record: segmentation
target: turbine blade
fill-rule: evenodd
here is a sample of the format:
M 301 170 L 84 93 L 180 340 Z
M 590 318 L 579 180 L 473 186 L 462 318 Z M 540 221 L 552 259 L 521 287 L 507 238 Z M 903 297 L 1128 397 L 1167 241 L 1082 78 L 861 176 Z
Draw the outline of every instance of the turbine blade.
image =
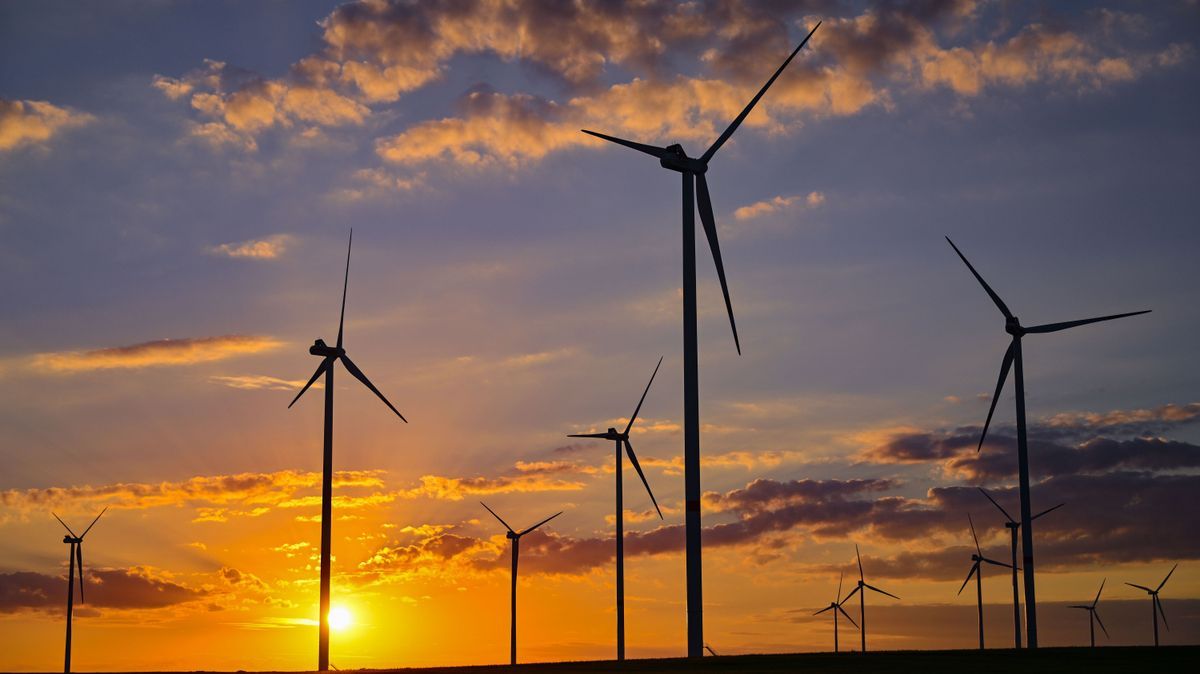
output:
M 1066 505 L 1065 503 L 1061 503 L 1057 505 L 1041 512 L 1031 517 L 1031 521 L 1040 518 L 1040 517 L 1053 511 Z
M 330 365 L 330 361 L 327 357 L 320 364 L 310 379 L 295 397 L 288 406 L 289 410 L 293 406 L 308 389 L 316 382 L 318 378 L 322 376 Z
M 369 389 L 390 409 L 403 421 L 407 424 L 407 420 L 369 380 L 365 375 L 350 359 L 347 355 L 344 354 L 339 357 L 343 364 L 349 372 Z
M 855 544 L 856 550 L 856 555 L 858 567 L 860 575 L 860 582 L 865 580 L 861 561 L 861 557 L 857 543 Z
M 1087 610 L 1091 610 L 1091 606 L 1079 605 L 1069 605 L 1068 608 Z
M 1139 311 L 1086 319 L 1051 324 L 1047 324 L 1026 328 L 1026 333 L 1050 333 L 1088 324 L 1116 319 L 1148 313 L 1152 310 Z
M 990 564 L 1007 568 L 1011 569 L 1015 567 L 1010 564 L 994 560 L 987 558 L 981 556 L 981 560 Z
M 98 514 L 91 524 L 87 527 L 83 533 L 78 538 L 84 538 L 90 530 L 105 512 L 107 511 L 108 507 L 105 507 L 100 514 Z
M 861 591 L 861 586 L 856 586 L 851 592 L 847 594 L 845 598 L 840 601 L 839 604 L 843 604 L 850 600 L 855 594 Z
M 1178 564 L 1176 564 L 1167 575 L 1156 589 L 1156 592 L 1162 589 L 1163 585 L 1164 586 L 1178 566 Z
M 843 585 L 844 571 L 839 573 L 839 584 L 836 597 L 840 598 L 842 590 Z
M 669 155 L 666 149 L 655 146 L 645 144 L 627 140 L 612 136 L 584 129 L 581 129 L 583 133 L 596 137 L 621 145 L 628 147 L 661 159 Z
M 982 554 L 977 536 L 973 526 L 973 522 L 968 512 L 968 517 L 970 529 L 976 546 L 978 555 L 982 558 Z
M 81 543 L 77 543 L 75 546 L 79 583 L 80 602 L 84 603 L 84 575 L 82 551 Z
M 72 537 L 77 537 L 71 529 L 66 525 L 64 521 L 59 518 L 56 514 L 52 512 L 52 514 L 60 523 L 70 533 Z
M 628 456 L 645 487 L 660 517 L 660 520 L 664 519 L 660 509 L 634 452 L 631 444 L 626 438 L 624 442 Z M 620 479 L 619 475 L 616 479 Z
M 1110 637 L 1097 611 L 1093 610 L 1092 614 L 1101 628 L 1106 638 L 1110 638 Z
M 822 23 L 818 22 L 804 39 L 779 67 L 748 104 L 723 133 L 704 154 L 701 158 L 702 162 L 707 163 L 736 130 L 783 71 L 806 44 Z
M 989 409 L 977 448 L 977 452 L 981 450 L 1002 390 L 1014 359 L 1014 354 L 1016 342 L 1015 337 L 1007 349 L 1002 361 L 1002 365 L 995 391 L 992 397 Z
M 1154 603 L 1157 608 L 1167 630 L 1170 631 L 1169 625 L 1163 609 L 1161 601 L 1156 593 L 1154 596 Z
M 1136 588 L 1141 589 L 1149 593 L 1155 592 L 1149 588 L 1144 586 L 1126 582 L 1125 584 Z
M 1006 305 L 980 275 L 948 236 L 945 238 L 985 290 L 994 303 L 1002 313 L 1006 319 L 1012 319 L 1013 315 Z
M 519 536 L 523 536 L 525 534 L 535 530 L 563 513 L 563 511 L 560 511 L 536 524 L 525 529 L 518 533 Z
M 895 595 L 881 589 L 868 584 L 864 583 L 865 587 L 872 590 L 877 592 L 891 597 L 897 599 L 901 599 Z
M 699 210 L 703 227 L 707 237 L 715 265 L 725 302 L 737 351 L 740 356 L 740 341 L 738 335 L 719 246 L 718 236 L 705 174 L 697 174 L 696 179 Z
M 959 590 L 956 594 L 961 596 L 961 593 L 974 575 L 979 571 L 980 563 L 978 560 L 972 566 L 969 572 Z
M 837 606 L 838 613 L 839 612 L 857 628 L 859 628 L 858 624 L 853 620 L 849 614 L 847 614 L 842 608 L 840 603 Z
M 590 434 L 568 434 L 567 437 L 588 438 L 592 438 L 611 439 L 608 433 L 592 433 Z
M 641 407 L 656 375 L 661 365 L 663 358 L 661 355 L 660 358 L 644 391 L 624 431 L 625 434 L 628 434 L 638 415 Z
M 347 257 L 342 301 L 339 322 L 339 327 L 337 341 L 337 348 L 342 348 L 343 344 L 343 338 L 344 318 L 348 284 L 348 276 L 350 264 L 350 255 L 352 242 L 353 231 L 351 227 L 347 253 Z
M 979 491 L 1007 518 L 1009 522 L 1016 522 L 1007 511 L 1000 506 L 998 502 L 993 499 L 984 489 L 980 487 Z
M 504 519 L 496 514 L 496 511 L 493 510 L 484 503 L 484 501 L 479 501 L 479 505 L 487 507 L 487 512 L 492 513 L 492 517 L 500 520 L 500 524 L 503 524 L 505 529 L 514 532 L 515 535 L 517 531 L 512 531 L 512 529 L 508 522 L 504 522 Z
M 1103 589 L 1106 581 L 1106 578 L 1102 579 L 1102 583 L 1093 602 L 1091 606 L 1093 609 L 1097 605 Z
M 831 605 L 814 613 L 813 615 L 819 615 L 825 612 L 836 609 L 837 604 L 831 604 Z

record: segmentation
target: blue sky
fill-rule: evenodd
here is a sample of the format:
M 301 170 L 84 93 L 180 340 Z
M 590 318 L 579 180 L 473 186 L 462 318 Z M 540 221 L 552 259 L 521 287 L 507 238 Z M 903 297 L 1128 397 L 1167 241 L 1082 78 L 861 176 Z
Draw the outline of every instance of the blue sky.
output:
M 949 234 L 1027 325 L 1148 308 L 1153 314 L 1026 340 L 1028 410 L 1041 425 L 1058 474 L 1038 473 L 1048 502 L 1062 492 L 1136 499 L 1148 485 L 1185 489 L 1199 467 L 1195 356 L 1200 141 L 1195 2 L 1052 7 L 1019 3 L 703 3 L 551 13 L 520 3 L 400 6 L 326 3 L 37 3 L 0 5 L 0 284 L 0 376 L 4 381 L 0 529 L 18 543 L 0 555 L 0 573 L 59 571 L 49 506 L 83 515 L 110 504 L 115 546 L 97 543 L 92 559 L 114 572 L 141 565 L 185 588 L 224 587 L 210 603 L 263 623 L 311 609 L 275 549 L 316 534 L 276 499 L 265 514 L 212 496 L 167 496 L 151 505 L 130 494 L 197 478 L 319 469 L 317 398 L 284 408 L 315 364 L 305 350 L 314 337 L 333 338 L 345 238 L 355 228 L 346 343 L 358 363 L 412 422 L 404 427 L 343 376 L 338 385 L 337 466 L 385 476 L 358 487 L 371 516 L 344 525 L 362 537 L 386 524 L 446 527 L 409 535 L 422 550 L 450 534 L 471 540 L 470 559 L 443 578 L 410 559 L 354 586 L 366 596 L 407 597 L 426 607 L 457 587 L 503 589 L 504 577 L 479 559 L 500 553 L 474 501 L 485 495 L 519 520 L 567 506 L 550 542 L 568 547 L 607 536 L 612 483 L 606 447 L 569 446 L 565 433 L 606 427 L 629 412 L 657 357 L 666 356 L 636 443 L 668 519 L 629 525 L 646 536 L 643 621 L 662 617 L 669 627 L 630 646 L 638 654 L 671 653 L 682 631 L 679 551 L 654 543 L 681 523 L 680 434 L 679 184 L 644 156 L 583 138 L 579 126 L 700 152 L 817 18 L 826 22 L 708 172 L 744 355 L 735 354 L 706 244 L 698 240 L 703 440 L 705 490 L 728 496 L 761 479 L 803 491 L 805 480 L 833 481 L 854 499 L 899 498 L 956 519 L 927 490 L 1010 484 L 954 452 L 898 461 L 900 441 L 967 436 L 981 423 L 1005 343 L 1002 319 L 942 238 Z M 778 627 L 792 605 L 824 605 L 833 564 L 848 563 L 853 540 L 879 540 L 869 555 L 898 570 L 908 553 L 934 559 L 962 533 L 939 528 L 926 542 L 887 538 L 885 514 L 826 525 L 805 518 L 714 547 L 707 582 L 760 582 L 757 592 L 711 591 L 711 631 L 730 651 L 821 647 L 824 622 Z M 1081 518 L 1045 534 L 1082 557 L 1055 559 L 1038 591 L 1056 601 L 1087 591 L 1108 567 L 1153 575 L 1200 553 L 1190 540 L 1132 553 Z M 577 567 L 544 573 L 572 602 L 606 607 L 609 565 L 581 554 Z M 607 622 L 601 618 L 546 646 L 539 659 L 607 653 Z M 116 607 L 109 612 L 222 631 L 189 600 L 166 607 Z M 921 577 L 913 605 L 952 603 L 957 581 L 938 571 Z M 226 567 L 251 573 L 294 606 L 278 607 L 222 578 Z M 0 621 L 33 614 L 29 634 L 57 634 L 57 617 L 38 606 L 2 606 Z M 382 533 L 342 556 L 365 574 L 381 548 L 400 544 Z M 994 457 L 1010 455 L 1012 389 L 1001 400 Z M 747 522 L 772 504 L 706 514 L 706 524 Z M 237 551 L 270 520 L 279 534 L 257 553 Z M 364 663 L 443 662 L 419 649 Z M 1181 599 L 1200 591 L 1185 562 L 1173 581 Z M 1129 509 L 1169 538 L 1166 512 Z M 854 492 L 849 480 L 890 480 L 880 494 Z M 948 645 L 904 632 L 899 622 L 895 645 Z M 113 652 L 92 664 L 102 668 L 138 665 Z M 54 666 L 22 654 L 4 666 Z M 1126 442 L 1100 462 L 1104 442 Z M 248 666 L 292 665 L 286 657 Z

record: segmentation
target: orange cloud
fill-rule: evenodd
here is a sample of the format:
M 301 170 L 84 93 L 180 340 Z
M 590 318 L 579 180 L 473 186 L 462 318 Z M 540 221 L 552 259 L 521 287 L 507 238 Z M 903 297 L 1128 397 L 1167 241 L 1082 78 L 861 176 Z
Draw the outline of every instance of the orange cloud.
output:
M 240 242 L 220 244 L 207 249 L 211 253 L 232 258 L 249 259 L 276 259 L 296 240 L 289 234 L 276 234 L 260 239 L 253 239 Z
M 210 377 L 210 381 L 233 388 L 247 390 L 278 390 L 297 391 L 307 383 L 303 380 L 290 380 L 264 375 L 220 375 Z M 313 383 L 313 388 L 322 388 L 323 384 L 319 382 Z
M 456 501 L 468 496 L 521 492 L 576 491 L 583 489 L 585 485 L 581 482 L 552 478 L 538 473 L 511 476 L 458 478 L 427 475 L 420 478 L 421 485 L 404 492 L 407 498 L 425 497 Z
M 796 204 L 801 203 L 810 207 L 815 207 L 824 203 L 825 199 L 824 194 L 820 192 L 814 191 L 805 196 L 800 195 L 786 196 L 778 196 L 737 208 L 734 213 L 734 217 L 739 220 L 747 220 L 784 210 Z
M 49 373 L 64 374 L 120 368 L 138 368 L 156 366 L 171 366 L 190 365 L 227 359 L 232 357 L 268 351 L 282 346 L 283 342 L 272 337 L 248 335 L 227 335 L 219 337 L 164 339 L 127 346 L 84 351 L 53 352 L 36 354 L 33 358 L 32 365 L 35 370 Z
M 0 97 L 0 151 L 7 151 L 27 146 L 42 144 L 64 130 L 81 126 L 94 121 L 94 117 L 88 114 L 57 106 L 45 101 L 19 100 L 7 100 Z

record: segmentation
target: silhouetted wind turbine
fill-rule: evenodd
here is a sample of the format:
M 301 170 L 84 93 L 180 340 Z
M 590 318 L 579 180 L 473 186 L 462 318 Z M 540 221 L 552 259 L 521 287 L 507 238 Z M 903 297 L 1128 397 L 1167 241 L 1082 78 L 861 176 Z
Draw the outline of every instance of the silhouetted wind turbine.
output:
M 318 671 L 327 671 L 329 667 L 329 633 L 328 614 L 330 609 L 331 519 L 333 467 L 332 463 L 333 435 L 334 366 L 340 360 L 346 370 L 370 390 L 392 411 L 403 421 L 408 422 L 351 360 L 343 347 L 344 319 L 352 237 L 352 229 L 348 248 L 338 335 L 335 347 L 330 347 L 321 339 L 317 339 L 309 349 L 310 354 L 321 357 L 322 361 L 312 376 L 288 406 L 292 407 L 309 388 L 324 374 L 325 379 L 324 431 L 321 530 L 319 637 Z
M 717 657 L 717 655 L 713 649 L 706 643 L 704 645 L 704 649 L 708 651 L 712 657 Z
M 519 532 L 515 531 L 497 514 L 482 501 L 480 502 L 506 529 L 506 537 L 512 542 L 511 547 L 511 612 L 510 645 L 510 664 L 515 665 L 517 656 L 517 621 L 516 617 L 517 595 L 517 579 L 520 537 L 533 531 L 562 514 L 561 511 Z
M 1027 334 L 1050 333 L 1088 324 L 1147 313 L 1147 310 L 1028 327 L 1024 327 L 950 239 L 946 237 L 949 243 L 971 272 L 1006 319 L 1005 330 L 1013 338 L 1003 358 L 999 377 L 980 439 L 977 451 L 981 448 L 1010 368 L 1015 365 L 1015 394 L 1017 428 L 1019 489 L 1021 510 L 1022 544 L 1022 565 L 1024 569 L 1027 641 L 1029 648 L 1038 647 L 1033 549 L 1032 517 L 1030 495 L 1023 364 L 1021 338 Z
M 1159 647 L 1158 617 L 1161 615 L 1164 625 L 1169 632 L 1169 626 L 1163 610 L 1159 596 L 1159 592 L 1169 579 L 1178 565 L 1177 563 L 1158 586 L 1154 590 L 1144 586 L 1126 582 L 1125 584 L 1145 591 L 1152 597 L 1152 614 L 1154 633 L 1154 645 Z
M 68 674 L 71 670 L 72 642 L 72 625 L 74 601 L 74 581 L 77 568 L 78 572 L 80 603 L 84 602 L 84 568 L 82 550 L 82 542 L 87 534 L 107 509 L 106 507 L 78 537 L 56 514 L 51 513 L 67 531 L 69 535 L 63 537 L 63 542 L 69 545 L 69 555 L 68 592 L 66 618 L 66 631 L 64 665 L 64 672 Z
M 1098 614 L 1096 607 L 1105 583 L 1106 579 L 1102 579 L 1102 583 L 1092 604 L 1088 605 L 1072 605 L 1070 608 L 1085 610 L 1089 612 L 1090 646 L 1095 648 L 1095 635 L 1094 628 L 1098 622 L 1107 639 L 1109 636 Z
M 706 176 L 710 160 L 737 129 L 770 87 L 820 26 L 819 21 L 715 142 L 698 158 L 690 158 L 678 143 L 662 148 L 583 129 L 584 133 L 630 148 L 657 158 L 664 169 L 682 173 L 683 275 L 682 289 L 684 349 L 684 441 L 686 593 L 688 657 L 703 657 L 702 571 L 701 554 L 699 418 L 695 235 L 694 215 L 698 204 L 704 231 L 707 237 L 722 290 L 737 350 L 740 356 L 740 346 L 719 247 L 718 235 Z
M 839 585 L 835 600 L 831 602 L 829 606 L 814 613 L 813 616 L 829 611 L 833 611 L 835 653 L 839 653 L 839 637 L 838 614 L 839 612 L 857 628 L 858 626 L 844 610 L 842 606 L 845 600 L 840 600 L 844 573 L 839 575 Z
M 858 593 L 860 597 L 860 624 L 856 626 L 860 629 L 862 653 L 866 652 L 865 598 L 867 589 L 899 600 L 899 597 L 881 589 L 865 583 L 861 558 L 857 543 L 856 546 L 856 555 L 860 574 L 860 578 L 855 589 L 850 592 L 839 604 L 843 604 Z
M 1019 521 L 1012 518 L 1007 511 L 1002 508 L 984 489 L 979 488 L 980 492 L 1003 514 L 1006 519 L 1005 527 L 1010 530 L 1011 538 L 1011 560 L 1014 615 L 1014 630 L 1015 648 L 1021 649 L 1021 640 L 1022 625 L 1020 607 L 1017 558 Z M 1034 520 L 1065 505 L 1065 503 L 1061 503 L 1033 516 L 1030 520 Z
M 1010 567 L 1011 565 L 984 557 L 980 548 L 978 539 L 973 526 L 973 522 L 968 514 L 970 528 L 977 552 L 971 555 L 973 565 L 958 592 L 959 596 L 974 575 L 977 583 L 978 620 L 979 634 L 979 650 L 985 649 L 984 638 L 983 605 L 982 600 L 982 577 L 981 564 L 985 562 L 994 565 L 1004 567 Z
M 624 606 L 623 535 L 623 504 L 622 455 L 624 449 L 645 487 L 661 519 L 663 516 L 639 463 L 629 440 L 629 434 L 662 361 L 661 357 L 624 431 L 619 432 L 611 426 L 605 433 L 572 434 L 567 437 L 592 438 L 612 440 L 616 443 L 616 537 L 616 585 L 617 607 L 617 660 L 623 660 L 625 652 Z

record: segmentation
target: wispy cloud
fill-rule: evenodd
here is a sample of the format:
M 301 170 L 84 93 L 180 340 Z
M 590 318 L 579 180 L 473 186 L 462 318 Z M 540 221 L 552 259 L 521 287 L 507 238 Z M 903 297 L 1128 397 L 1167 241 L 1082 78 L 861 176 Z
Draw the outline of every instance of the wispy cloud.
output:
M 276 234 L 259 239 L 252 239 L 240 242 L 226 243 L 211 247 L 207 250 L 212 254 L 238 259 L 255 259 L 260 260 L 275 259 L 281 256 L 287 248 L 294 244 L 296 238 L 287 234 Z
M 210 377 L 210 381 L 232 388 L 247 390 L 278 390 L 297 391 L 307 383 L 303 380 L 290 380 L 264 375 L 219 375 Z M 313 383 L 313 388 L 323 388 L 322 382 Z
M 784 210 L 801 204 L 811 208 L 823 204 L 825 200 L 824 193 L 813 191 L 807 195 L 779 196 L 737 208 L 734 212 L 734 217 L 739 220 L 748 220 Z
M 66 374 L 120 368 L 140 368 L 158 366 L 183 366 L 222 360 L 233 357 L 264 352 L 283 346 L 283 342 L 272 337 L 251 335 L 226 335 L 216 337 L 164 339 L 127 346 L 115 347 L 86 351 L 73 351 L 40 353 L 33 356 L 32 367 L 36 370 L 47 373 Z
M 45 101 L 19 100 L 7 100 L 0 97 L 0 152 L 13 150 L 18 148 L 43 144 L 64 130 L 85 125 L 95 120 L 89 114 L 57 106 Z

